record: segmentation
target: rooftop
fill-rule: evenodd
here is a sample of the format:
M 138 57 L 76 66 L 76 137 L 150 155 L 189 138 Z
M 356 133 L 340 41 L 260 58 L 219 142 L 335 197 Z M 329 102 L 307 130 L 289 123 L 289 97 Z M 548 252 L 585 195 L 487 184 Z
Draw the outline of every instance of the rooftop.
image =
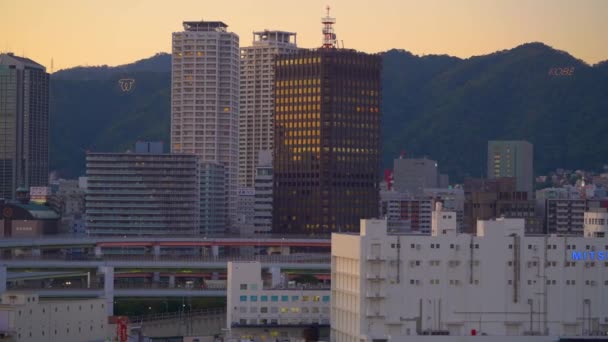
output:
M 183 26 L 185 31 L 224 31 L 229 26 L 224 23 L 220 21 L 184 21 Z
M 10 52 L 0 54 L 0 65 L 14 65 L 20 67 L 26 67 L 39 69 L 46 70 L 44 66 L 30 59 L 25 57 L 21 57 L 17 56 Z

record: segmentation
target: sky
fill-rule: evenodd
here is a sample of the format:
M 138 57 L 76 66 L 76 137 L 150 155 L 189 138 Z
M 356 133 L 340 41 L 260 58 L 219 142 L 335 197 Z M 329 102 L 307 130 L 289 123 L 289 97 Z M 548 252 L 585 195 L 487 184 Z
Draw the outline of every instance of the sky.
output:
M 298 46 L 310 48 L 320 46 L 322 39 L 320 18 L 325 15 L 325 6 L 331 5 L 331 16 L 337 19 L 336 34 L 345 47 L 372 53 L 394 49 L 403 49 L 419 55 L 434 54 L 446 54 L 465 58 L 511 48 L 526 42 L 540 41 L 592 64 L 608 59 L 608 0 L 336 0 L 266 0 L 260 1 L 229 0 L 0 0 L 0 51 L 28 57 L 46 66 L 49 72 L 80 65 L 120 65 L 149 57 L 159 52 L 171 52 L 171 32 L 181 31 L 183 20 L 219 20 L 229 25 L 229 30 L 239 35 L 241 46 L 251 45 L 253 31 L 271 29 L 297 32 Z

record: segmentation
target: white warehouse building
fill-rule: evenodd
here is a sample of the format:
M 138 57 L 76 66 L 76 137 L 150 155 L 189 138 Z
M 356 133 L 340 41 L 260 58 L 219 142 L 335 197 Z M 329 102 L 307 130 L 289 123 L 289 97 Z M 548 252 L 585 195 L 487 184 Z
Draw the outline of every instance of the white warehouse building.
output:
M 442 211 L 440 204 L 433 214 L 432 236 L 412 235 L 388 235 L 386 220 L 362 220 L 360 234 L 336 233 L 332 235 L 332 273 L 331 340 L 339 342 L 350 341 L 396 341 L 419 340 L 415 335 L 441 335 L 460 336 L 480 335 L 497 336 L 498 340 L 526 335 L 526 340 L 552 341 L 561 336 L 604 335 L 608 334 L 608 238 L 598 237 L 599 225 L 593 226 L 595 237 L 524 236 L 524 219 L 499 219 L 488 221 L 478 221 L 477 235 L 456 234 L 456 213 Z M 442 338 L 429 336 L 428 341 Z

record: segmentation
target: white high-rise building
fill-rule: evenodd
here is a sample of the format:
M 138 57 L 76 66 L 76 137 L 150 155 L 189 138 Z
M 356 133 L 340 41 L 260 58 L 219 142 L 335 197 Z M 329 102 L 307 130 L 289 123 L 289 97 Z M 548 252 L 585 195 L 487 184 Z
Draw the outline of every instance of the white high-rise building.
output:
M 253 33 L 253 45 L 241 48 L 241 66 L 239 134 L 239 185 L 253 188 L 255 180 L 258 154 L 262 150 L 272 150 L 273 142 L 274 77 L 274 61 L 276 55 L 281 54 L 293 53 L 297 50 L 296 39 L 296 34 L 291 32 L 265 30 Z
M 524 235 L 524 218 L 477 221 L 477 235 L 458 234 L 456 230 L 456 212 L 442 211 L 440 203 L 433 214 L 432 234 L 428 236 L 418 235 L 393 235 L 388 233 L 386 220 L 362 220 L 360 235 L 333 233 L 332 241 L 331 341 L 470 341 L 472 335 L 477 335 L 475 341 L 565 341 L 564 336 L 596 336 L 608 334 L 608 239 L 605 234 L 608 230 L 608 213 L 599 211 L 585 214 L 585 237 Z M 423 336 L 419 335 L 450 335 L 446 336 Z
M 171 148 L 172 153 L 192 153 L 197 155 L 202 163 L 218 163 L 224 166 L 226 174 L 227 225 L 231 225 L 235 223 L 236 212 L 238 157 L 239 78 L 240 72 L 239 37 L 234 33 L 228 32 L 226 23 L 215 21 L 183 21 L 184 31 L 173 33 L 172 40 Z M 201 194 L 203 201 L 206 194 Z

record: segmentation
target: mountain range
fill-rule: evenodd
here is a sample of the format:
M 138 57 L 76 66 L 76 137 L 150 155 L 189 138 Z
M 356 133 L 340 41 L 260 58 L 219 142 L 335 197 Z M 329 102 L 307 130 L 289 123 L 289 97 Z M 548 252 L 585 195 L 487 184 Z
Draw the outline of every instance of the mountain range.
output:
M 391 168 L 392 160 L 403 152 L 410 157 L 426 156 L 438 161 L 441 172 L 448 173 L 453 181 L 461 181 L 466 177 L 481 177 L 485 175 L 487 140 L 525 139 L 534 144 L 535 174 L 542 174 L 559 167 L 569 168 L 597 169 L 608 162 L 608 144 L 601 143 L 608 131 L 608 60 L 592 66 L 568 54 L 541 43 L 528 43 L 511 49 L 465 59 L 444 55 L 418 56 L 403 50 L 392 50 L 382 53 L 383 168 Z M 128 149 L 138 140 L 169 140 L 170 112 L 170 54 L 161 54 L 120 67 L 78 67 L 55 72 L 51 77 L 51 167 L 60 177 L 75 177 L 84 173 L 84 158 L 86 151 L 120 152 Z M 123 91 L 120 80 L 134 83 L 129 91 Z

